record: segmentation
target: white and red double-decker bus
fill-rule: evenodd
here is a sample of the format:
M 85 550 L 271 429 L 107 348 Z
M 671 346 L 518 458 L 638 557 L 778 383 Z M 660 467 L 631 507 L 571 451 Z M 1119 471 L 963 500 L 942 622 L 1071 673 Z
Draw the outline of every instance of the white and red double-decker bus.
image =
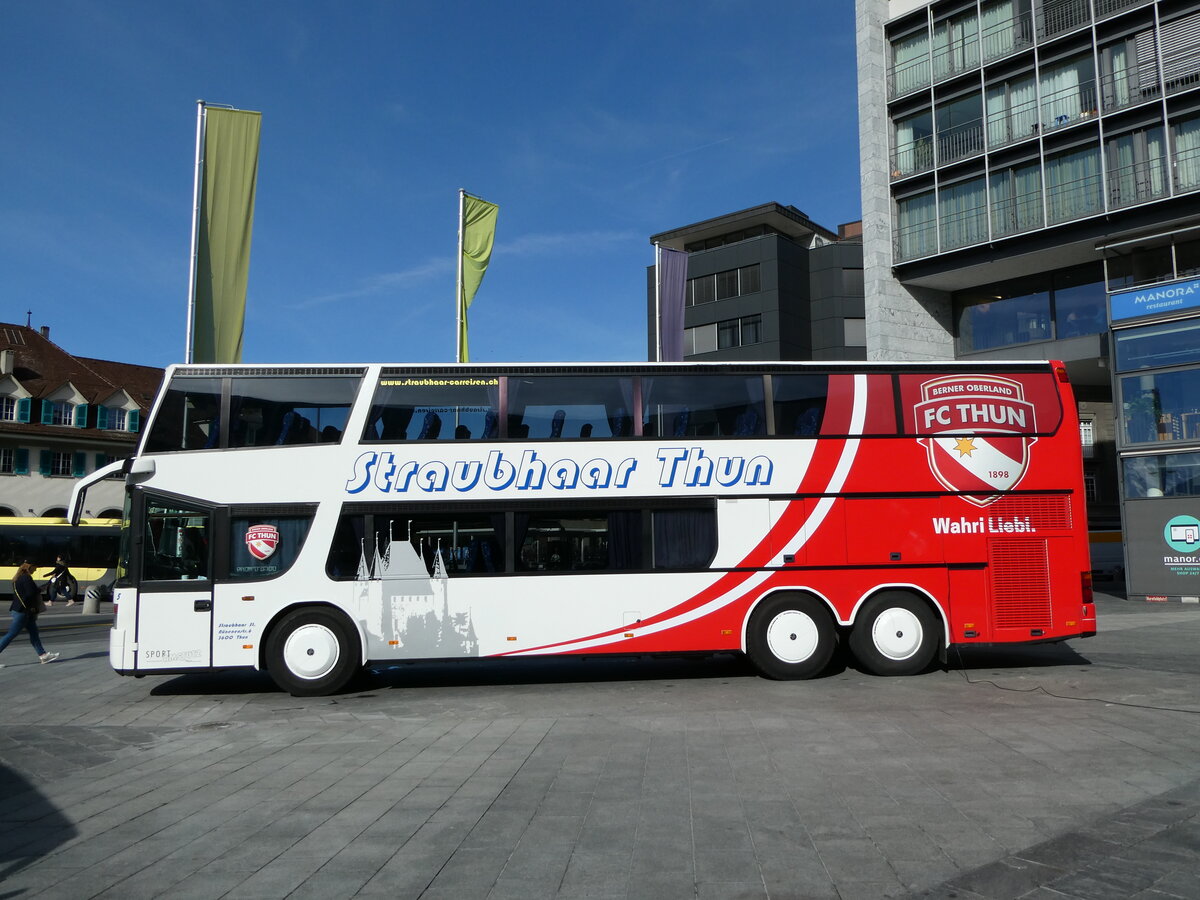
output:
M 127 505 L 110 653 L 115 671 L 137 675 L 245 667 L 264 669 L 295 695 L 339 691 L 364 665 L 390 660 L 577 654 L 743 651 L 767 677 L 804 679 L 824 672 L 840 642 L 871 673 L 901 675 L 924 671 L 954 645 L 1065 640 L 1095 633 L 1078 422 L 1064 367 L 1054 362 L 518 365 L 178 366 L 169 370 L 136 456 L 125 462 Z M 80 509 L 84 490 L 104 470 L 79 484 L 71 507 Z

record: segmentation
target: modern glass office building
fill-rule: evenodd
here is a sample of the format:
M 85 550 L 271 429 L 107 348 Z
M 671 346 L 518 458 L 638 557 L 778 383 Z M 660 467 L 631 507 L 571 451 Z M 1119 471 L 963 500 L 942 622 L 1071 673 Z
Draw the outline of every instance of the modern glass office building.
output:
M 1067 361 L 1080 403 L 1092 526 L 1119 529 L 1126 501 L 1135 499 L 1134 474 L 1170 469 L 1170 489 L 1200 500 L 1200 429 L 1188 428 L 1195 412 L 1200 423 L 1200 340 L 1179 337 L 1179 323 L 1200 309 L 1144 304 L 1127 317 L 1110 316 L 1110 298 L 1150 288 L 1181 290 L 1200 273 L 1200 1 L 1167 0 L 856 0 L 863 205 L 865 309 L 868 357 L 887 359 L 956 357 L 1061 358 Z M 1149 404 L 1155 428 L 1133 427 L 1138 409 Z

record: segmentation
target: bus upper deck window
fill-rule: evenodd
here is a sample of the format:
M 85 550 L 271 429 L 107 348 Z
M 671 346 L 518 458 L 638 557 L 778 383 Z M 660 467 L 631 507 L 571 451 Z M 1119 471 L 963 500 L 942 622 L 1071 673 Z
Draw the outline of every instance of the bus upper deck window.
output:
M 763 379 L 761 375 L 717 374 L 656 375 L 642 379 L 643 435 L 664 437 L 737 436 L 745 437 L 766 435 Z
M 633 385 L 631 377 L 612 375 L 579 376 L 563 375 L 540 375 L 508 378 L 508 436 L 537 440 L 622 438 L 633 435 Z
M 370 413 L 361 439 L 365 442 L 382 442 L 490 439 L 498 436 L 499 378 L 491 376 L 413 377 L 385 374 L 376 389 Z

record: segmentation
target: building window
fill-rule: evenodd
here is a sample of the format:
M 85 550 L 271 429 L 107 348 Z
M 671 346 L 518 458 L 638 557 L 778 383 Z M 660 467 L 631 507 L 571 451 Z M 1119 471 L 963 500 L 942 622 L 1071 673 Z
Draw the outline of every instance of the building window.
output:
M 1093 473 L 1084 473 L 1085 499 L 1089 502 L 1099 502 L 1098 481 L 1096 475 Z
M 1057 337 L 1063 338 L 1102 333 L 1107 330 L 1107 307 L 1103 273 L 1098 266 L 1092 264 L 1055 272 L 1052 279 L 1054 315 Z
M 983 176 L 942 189 L 939 198 L 939 213 L 941 221 L 941 246 L 944 251 L 986 241 L 988 237 L 987 228 L 987 208 L 985 182 Z
M 1167 193 L 1163 129 L 1159 126 L 1108 139 L 1106 146 L 1107 178 L 1110 208 L 1117 208 L 1162 197 Z
M 900 177 L 927 170 L 933 167 L 933 138 L 932 113 L 926 110 L 917 114 L 896 120 L 894 127 L 894 138 L 895 146 L 892 177 Z
M 127 431 L 127 410 L 120 408 L 110 408 L 108 415 L 108 426 L 110 430 Z
M 1190 89 L 1200 83 L 1200 13 L 1194 13 L 1162 24 L 1160 32 L 1160 40 L 1163 68 L 1163 81 L 1168 94 Z
M 1050 296 L 1048 281 L 1044 276 L 1039 278 L 1021 279 L 1001 285 L 988 286 L 977 293 L 956 297 L 955 302 L 958 309 L 958 344 L 961 352 L 969 352 L 1050 339 Z
M 1175 164 L 1175 189 L 1181 192 L 1190 191 L 1200 188 L 1200 115 L 1173 123 L 1172 128 L 1172 136 Z
M 934 27 L 933 46 L 933 76 L 935 80 L 940 80 L 979 66 L 979 39 L 978 20 L 973 9 L 969 12 L 960 14 L 936 23 Z
M 15 472 L 15 453 L 14 449 L 8 448 L 0 449 L 0 473 L 11 474 Z
M 937 234 L 936 203 L 933 191 L 929 191 L 918 195 L 897 200 L 896 207 L 897 213 L 895 254 L 897 261 L 905 261 L 937 253 Z
M 861 318 L 847 318 L 843 320 L 843 336 L 844 346 L 849 347 L 867 347 L 866 337 L 865 319 Z
M 986 93 L 987 133 L 989 147 L 996 148 L 1017 141 L 1036 136 L 1039 130 L 1039 121 L 1035 77 L 1029 74 L 989 87 Z
M 757 263 L 739 268 L 689 279 L 687 295 L 689 305 L 693 306 L 717 300 L 723 300 L 760 291 L 760 267 Z
M 1150 497 L 1200 497 L 1200 452 L 1185 452 L 1127 458 L 1123 460 L 1125 496 L 1130 499 L 1138 499 Z
M 892 67 L 889 79 L 891 97 L 897 97 L 929 85 L 930 81 L 929 45 L 927 27 L 922 26 L 919 31 L 892 42 Z
M 74 425 L 74 405 L 64 401 L 50 403 L 50 407 L 49 422 L 43 422 L 46 424 L 69 426 Z
M 684 351 L 685 356 L 689 356 L 755 344 L 762 342 L 762 318 L 760 314 L 753 315 L 685 329 Z
M 1004 56 L 1030 45 L 1032 41 L 1032 20 L 1029 0 L 995 0 L 983 5 L 980 31 L 981 53 L 984 62 Z
M 939 106 L 936 118 L 938 164 L 943 165 L 982 152 L 984 148 L 982 104 L 980 93 L 975 93 Z
M 51 451 L 50 458 L 50 476 L 71 476 L 73 473 L 73 463 L 72 454 L 68 452 Z
M 1200 439 L 1200 369 L 1192 369 L 1126 376 L 1121 378 L 1122 418 L 1125 443 L 1192 440 Z
M 1104 112 L 1113 111 L 1160 96 L 1160 89 L 1156 59 L 1157 55 L 1153 31 L 1146 31 L 1133 37 L 1128 37 L 1101 48 L 1099 56 L 1100 68 L 1099 94 Z
M 1094 146 L 1046 159 L 1046 193 L 1048 209 L 1048 224 L 1056 224 L 1102 212 L 1100 160 L 1099 148 Z
M 1042 131 L 1048 131 L 1097 114 L 1097 108 L 1093 62 L 1090 54 L 1042 70 L 1041 78 L 1042 115 L 1040 124 Z
M 1040 166 L 1035 162 L 996 171 L 991 175 L 992 229 L 996 236 L 1015 234 L 1041 227 L 1043 216 Z
M 17 417 L 17 402 L 15 398 L 9 397 L 0 398 L 0 420 L 7 421 L 16 421 Z
M 1082 453 L 1082 458 L 1088 460 L 1094 458 L 1094 421 L 1090 419 L 1081 419 L 1079 424 Z

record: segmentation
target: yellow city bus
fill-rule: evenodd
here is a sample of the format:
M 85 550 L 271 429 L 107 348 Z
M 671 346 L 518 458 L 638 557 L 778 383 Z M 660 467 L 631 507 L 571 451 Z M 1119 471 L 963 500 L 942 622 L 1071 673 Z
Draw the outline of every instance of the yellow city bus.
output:
M 70 526 L 67 519 L 54 517 L 0 517 L 0 595 L 11 596 L 11 583 L 21 562 L 28 559 L 34 566 L 34 580 L 41 589 L 52 572 L 57 556 L 62 555 L 76 583 L 76 599 L 92 584 L 113 584 L 118 555 L 121 520 L 110 518 L 83 519 L 78 526 Z

